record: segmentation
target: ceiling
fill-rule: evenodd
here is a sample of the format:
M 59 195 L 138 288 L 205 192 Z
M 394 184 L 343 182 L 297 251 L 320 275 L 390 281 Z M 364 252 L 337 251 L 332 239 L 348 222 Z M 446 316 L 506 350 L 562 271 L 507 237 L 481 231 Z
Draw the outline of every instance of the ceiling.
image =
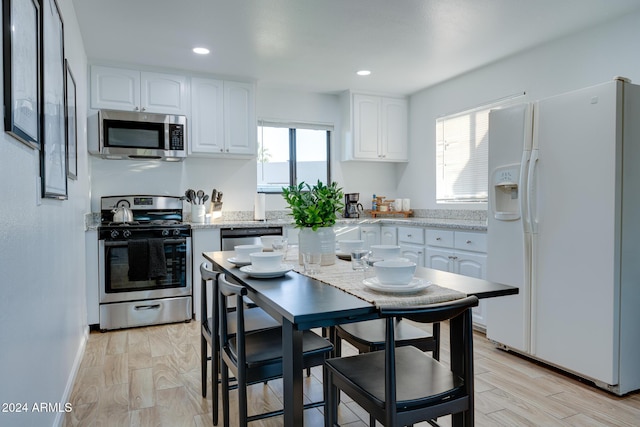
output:
M 87 55 L 90 61 L 111 61 L 213 74 L 223 78 L 255 79 L 261 87 L 287 88 L 314 92 L 333 93 L 348 89 L 399 94 L 409 94 L 521 51 L 640 9 L 640 0 L 292 0 L 73 0 Z M 205 46 L 212 52 L 206 56 L 197 56 L 190 50 L 196 46 Z M 370 76 L 360 77 L 355 74 L 360 69 L 372 70 Z

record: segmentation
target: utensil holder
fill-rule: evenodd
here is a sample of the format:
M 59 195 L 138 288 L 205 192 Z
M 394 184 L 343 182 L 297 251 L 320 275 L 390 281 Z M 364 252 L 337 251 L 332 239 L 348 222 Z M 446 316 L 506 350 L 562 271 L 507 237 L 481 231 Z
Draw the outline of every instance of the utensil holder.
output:
M 203 205 L 192 205 L 191 208 L 191 221 L 194 223 L 204 223 L 205 221 L 205 206 Z

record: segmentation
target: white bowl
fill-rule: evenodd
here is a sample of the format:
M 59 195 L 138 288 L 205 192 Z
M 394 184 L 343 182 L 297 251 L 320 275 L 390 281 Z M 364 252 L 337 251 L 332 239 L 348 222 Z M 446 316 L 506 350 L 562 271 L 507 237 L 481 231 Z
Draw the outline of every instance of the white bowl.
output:
M 401 257 L 401 250 L 400 246 L 392 245 L 371 245 L 370 247 L 373 257 L 380 258 L 384 260 Z
M 272 250 L 272 245 L 274 241 L 280 240 L 284 237 L 281 235 L 265 235 L 267 236 L 262 236 L 260 237 L 263 249 L 268 250 Z
M 250 254 L 251 264 L 254 270 L 259 271 L 275 271 L 281 267 L 283 257 L 283 253 L 279 252 L 256 252 Z
M 374 263 L 374 266 L 377 278 L 380 283 L 384 285 L 407 285 L 412 279 L 416 269 L 416 263 L 408 261 L 392 260 L 387 261 L 379 261 Z
M 364 247 L 364 240 L 339 240 L 338 243 L 340 251 L 341 252 L 346 254 L 350 254 L 353 250 L 359 249 L 363 249 Z
M 250 259 L 249 254 L 256 252 L 262 252 L 262 245 L 238 245 L 234 247 L 236 261 L 248 262 Z

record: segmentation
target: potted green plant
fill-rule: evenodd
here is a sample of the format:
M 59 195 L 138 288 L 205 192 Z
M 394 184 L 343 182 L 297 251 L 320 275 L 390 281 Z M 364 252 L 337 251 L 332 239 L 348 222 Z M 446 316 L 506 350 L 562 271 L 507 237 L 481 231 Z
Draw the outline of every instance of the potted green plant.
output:
M 336 182 L 326 185 L 319 180 L 316 185 L 312 186 L 302 181 L 298 186 L 283 187 L 283 196 L 290 210 L 296 227 L 300 228 L 299 239 L 299 251 L 300 255 L 305 252 L 313 252 L 322 254 L 321 265 L 329 265 L 335 263 L 335 234 L 333 228 L 337 218 L 337 212 L 344 208 L 343 197 L 343 192 Z

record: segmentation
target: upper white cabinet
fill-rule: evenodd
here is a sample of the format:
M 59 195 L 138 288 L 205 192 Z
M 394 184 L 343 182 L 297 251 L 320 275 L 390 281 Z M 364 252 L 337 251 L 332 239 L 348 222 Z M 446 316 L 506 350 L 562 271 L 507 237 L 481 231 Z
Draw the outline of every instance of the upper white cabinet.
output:
M 257 133 L 255 110 L 255 89 L 253 84 L 248 83 L 199 78 L 193 77 L 191 81 L 191 142 L 190 146 L 191 154 L 210 156 L 238 156 L 243 157 L 256 155 Z
M 344 122 L 343 153 L 344 160 L 357 160 L 387 162 L 408 162 L 408 103 L 406 98 L 395 98 L 346 92 L 343 96 L 342 103 L 345 118 Z
M 98 109 L 114 109 L 119 110 L 174 114 L 186 115 L 188 104 L 188 82 L 186 76 L 94 65 L 91 68 L 91 108 Z

